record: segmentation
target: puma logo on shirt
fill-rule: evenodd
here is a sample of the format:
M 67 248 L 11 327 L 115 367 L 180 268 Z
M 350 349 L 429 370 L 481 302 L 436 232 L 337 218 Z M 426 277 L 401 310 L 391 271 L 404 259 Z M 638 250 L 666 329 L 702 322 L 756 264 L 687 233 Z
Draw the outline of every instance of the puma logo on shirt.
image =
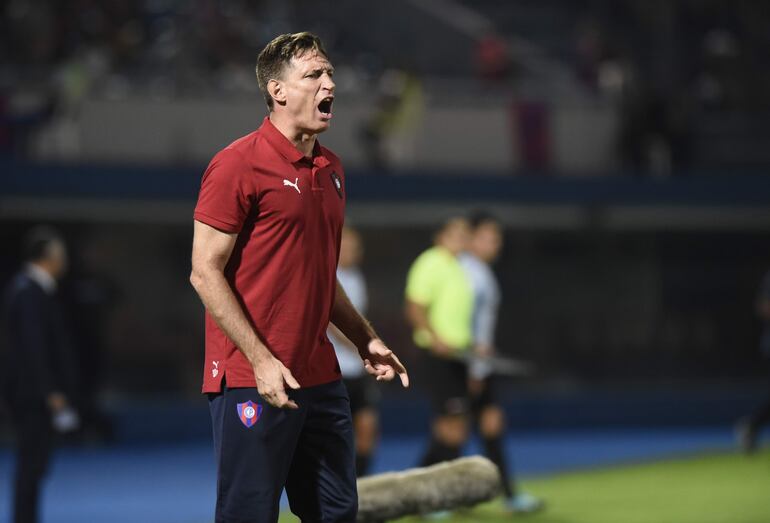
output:
M 283 180 L 283 185 L 286 186 L 290 186 L 294 188 L 297 192 L 301 194 L 301 192 L 298 186 L 298 178 L 295 178 L 295 182 L 293 183 L 286 179 Z

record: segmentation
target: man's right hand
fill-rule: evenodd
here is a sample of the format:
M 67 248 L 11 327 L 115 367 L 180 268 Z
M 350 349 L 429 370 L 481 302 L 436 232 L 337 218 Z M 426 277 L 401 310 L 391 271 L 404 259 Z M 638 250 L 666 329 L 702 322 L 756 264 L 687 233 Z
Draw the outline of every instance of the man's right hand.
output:
M 292 389 L 299 389 L 300 385 L 293 376 L 288 368 L 283 365 L 277 358 L 271 356 L 260 362 L 254 365 L 253 368 L 259 394 L 264 398 L 266 402 L 275 407 L 282 408 L 297 409 L 298 405 L 292 400 L 288 396 L 285 389 L 284 383 Z

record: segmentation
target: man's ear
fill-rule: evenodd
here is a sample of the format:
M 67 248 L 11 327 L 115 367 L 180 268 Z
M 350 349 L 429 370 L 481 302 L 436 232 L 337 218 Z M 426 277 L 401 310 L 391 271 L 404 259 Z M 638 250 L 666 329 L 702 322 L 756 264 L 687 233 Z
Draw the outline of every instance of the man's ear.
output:
M 267 82 L 267 90 L 269 94 L 273 99 L 277 103 L 282 105 L 286 103 L 286 95 L 284 87 L 282 82 L 278 80 L 272 79 Z

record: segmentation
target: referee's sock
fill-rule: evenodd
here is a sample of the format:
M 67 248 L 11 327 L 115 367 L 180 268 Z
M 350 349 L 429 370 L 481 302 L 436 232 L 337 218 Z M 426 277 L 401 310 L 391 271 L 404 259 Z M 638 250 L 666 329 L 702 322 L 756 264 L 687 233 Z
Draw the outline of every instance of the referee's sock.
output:
M 483 441 L 485 453 L 490 460 L 496 465 L 500 472 L 501 476 L 502 485 L 505 497 L 509 499 L 514 497 L 513 490 L 503 449 L 502 438 L 498 437 L 484 437 Z
M 455 459 L 460 456 L 461 448 L 458 446 L 450 446 L 438 440 L 434 436 L 431 440 L 429 447 L 425 453 L 420 463 L 421 467 L 429 466 L 438 463 Z

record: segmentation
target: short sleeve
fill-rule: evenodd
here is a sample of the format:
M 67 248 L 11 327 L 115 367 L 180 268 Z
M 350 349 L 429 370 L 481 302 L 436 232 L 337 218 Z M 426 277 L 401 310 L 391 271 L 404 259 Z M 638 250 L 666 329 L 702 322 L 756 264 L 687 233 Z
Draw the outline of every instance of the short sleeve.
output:
M 228 233 L 239 233 L 251 209 L 252 202 L 256 194 L 253 171 L 241 154 L 232 149 L 223 149 L 212 160 L 203 176 L 197 204 L 194 213 L 195 220 L 199 221 Z
M 427 305 L 432 302 L 434 293 L 435 286 L 434 282 L 436 274 L 435 268 L 431 262 L 432 258 L 429 253 L 424 253 L 415 261 L 410 269 L 407 277 L 406 294 L 406 298 L 413 302 L 422 305 Z

